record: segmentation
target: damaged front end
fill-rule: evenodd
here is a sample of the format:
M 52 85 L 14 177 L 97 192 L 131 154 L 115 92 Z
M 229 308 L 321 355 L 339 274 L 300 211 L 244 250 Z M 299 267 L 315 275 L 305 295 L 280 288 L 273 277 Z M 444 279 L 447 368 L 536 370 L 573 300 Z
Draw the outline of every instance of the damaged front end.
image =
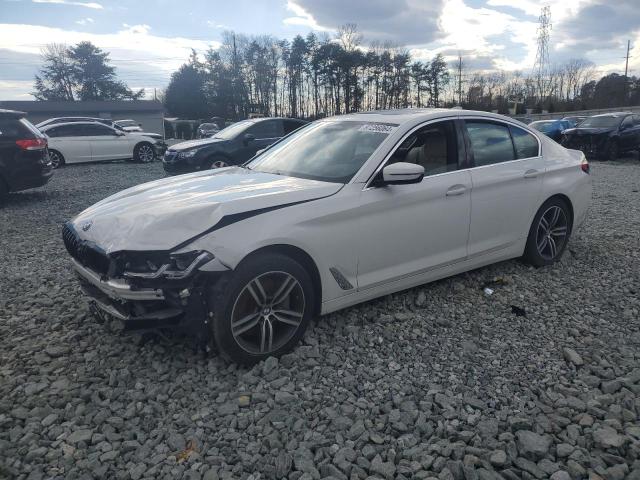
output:
M 572 132 L 572 133 L 564 133 L 560 143 L 566 148 L 582 151 L 588 159 L 598 159 L 606 156 L 610 145 L 610 139 L 608 134 L 604 133 L 593 134 L 591 133 Z
M 90 297 L 91 310 L 101 318 L 107 315 L 121 321 L 127 330 L 176 329 L 194 337 L 204 344 L 208 343 L 210 334 L 209 322 L 210 316 L 208 305 L 208 287 L 230 269 L 215 259 L 214 255 L 207 251 L 163 252 L 120 251 L 108 254 L 91 242 L 81 239 L 70 222 L 63 226 L 63 238 L 65 246 L 71 257 L 83 291 Z

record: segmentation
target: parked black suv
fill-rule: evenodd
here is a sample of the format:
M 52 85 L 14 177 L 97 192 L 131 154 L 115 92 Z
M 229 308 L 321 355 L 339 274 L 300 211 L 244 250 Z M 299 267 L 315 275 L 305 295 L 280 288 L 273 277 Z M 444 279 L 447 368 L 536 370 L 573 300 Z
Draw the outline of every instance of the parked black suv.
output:
M 169 147 L 164 156 L 163 163 L 165 171 L 170 174 L 176 174 L 196 171 L 200 170 L 241 164 L 253 157 L 257 151 L 267 147 L 286 135 L 306 124 L 306 121 L 286 118 L 261 118 L 241 121 L 231 125 L 217 133 L 211 138 L 183 142 Z
M 26 114 L 22 112 L 0 109 L 0 197 L 9 192 L 13 192 L 41 186 L 47 183 L 53 174 L 53 170 L 49 157 L 47 147 L 47 140 L 43 134 L 25 118 Z
M 640 115 L 624 112 L 602 114 L 586 118 L 575 128 L 565 130 L 560 143 L 567 148 L 582 150 L 588 158 L 599 158 L 603 160 L 616 160 L 620 153 L 636 150 L 640 150 Z

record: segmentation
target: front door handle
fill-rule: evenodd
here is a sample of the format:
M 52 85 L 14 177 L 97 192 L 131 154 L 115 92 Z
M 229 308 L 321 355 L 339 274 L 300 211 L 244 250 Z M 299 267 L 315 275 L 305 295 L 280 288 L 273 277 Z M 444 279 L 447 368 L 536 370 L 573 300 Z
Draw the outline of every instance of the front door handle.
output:
M 524 174 L 524 178 L 535 178 L 539 175 L 539 171 L 535 169 L 529 169 L 531 170 L 527 170 Z
M 446 191 L 446 196 L 456 196 L 461 195 L 465 193 L 467 189 L 464 185 L 458 185 L 460 184 L 452 186 Z

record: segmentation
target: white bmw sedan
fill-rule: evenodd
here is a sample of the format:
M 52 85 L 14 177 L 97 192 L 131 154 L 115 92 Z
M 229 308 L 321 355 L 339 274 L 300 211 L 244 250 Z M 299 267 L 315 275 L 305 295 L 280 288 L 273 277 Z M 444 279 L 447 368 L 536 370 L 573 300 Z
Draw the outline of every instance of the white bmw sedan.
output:
M 499 115 L 461 110 L 412 109 L 347 115 L 314 122 L 277 142 L 242 167 L 231 167 L 168 178 L 133 187 L 93 205 L 64 226 L 63 238 L 85 292 L 90 296 L 95 313 L 119 318 L 129 328 L 181 327 L 197 335 L 205 343 L 213 339 L 224 356 L 246 365 L 293 348 L 303 335 L 311 318 L 397 291 L 507 259 L 522 257 L 535 266 L 551 265 L 561 257 L 570 238 L 586 216 L 591 194 L 589 166 L 581 152 L 568 150 L 518 122 Z
M 153 161 L 156 156 L 162 156 L 166 147 L 163 141 L 157 138 L 144 136 L 143 134 L 133 134 L 118 130 L 98 122 L 70 122 L 68 123 L 54 123 L 40 127 L 40 131 L 48 137 L 48 145 L 50 158 L 54 168 L 67 164 L 85 162 L 92 162 L 108 160 L 131 159 L 144 164 Z

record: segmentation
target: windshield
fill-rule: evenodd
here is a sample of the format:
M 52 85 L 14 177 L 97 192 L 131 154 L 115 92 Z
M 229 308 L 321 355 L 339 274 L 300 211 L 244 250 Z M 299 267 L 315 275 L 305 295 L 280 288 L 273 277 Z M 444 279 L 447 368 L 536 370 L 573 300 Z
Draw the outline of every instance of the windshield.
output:
M 347 183 L 357 172 L 382 142 L 397 126 L 396 124 L 355 121 L 319 121 L 298 130 L 259 156 L 248 165 L 249 168 L 257 171 L 337 183 Z
M 580 123 L 579 128 L 610 128 L 617 127 L 621 122 L 623 117 L 607 116 L 603 116 L 601 117 L 591 117 L 587 118 Z
M 243 131 L 248 127 L 253 124 L 253 122 L 244 120 L 233 124 L 225 128 L 217 133 L 213 138 L 217 138 L 226 140 L 230 140 L 232 139 Z

